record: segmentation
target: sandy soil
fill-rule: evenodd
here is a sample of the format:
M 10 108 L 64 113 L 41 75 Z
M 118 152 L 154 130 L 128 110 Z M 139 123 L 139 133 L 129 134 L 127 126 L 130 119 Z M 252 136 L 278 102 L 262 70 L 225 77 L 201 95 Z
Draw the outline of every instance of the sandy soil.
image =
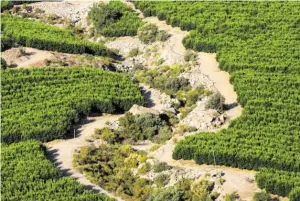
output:
M 97 185 L 92 183 L 82 174 L 78 172 L 74 169 L 72 164 L 74 151 L 85 145 L 89 145 L 88 140 L 94 132 L 95 128 L 102 128 L 106 126 L 106 121 L 115 121 L 123 115 L 106 115 L 108 116 L 92 117 L 88 117 L 86 124 L 83 124 L 79 129 L 77 135 L 78 137 L 71 139 L 61 141 L 52 143 L 51 142 L 47 144 L 47 151 L 51 160 L 53 160 L 56 167 L 63 171 L 65 175 L 74 177 L 77 181 L 84 185 L 88 188 L 96 192 L 103 193 L 115 198 L 119 201 L 122 201 L 122 199 L 115 196 L 109 192 L 106 191 Z
M 20 55 L 20 51 L 19 48 L 12 48 L 5 51 L 1 53 L 3 58 L 6 60 L 8 65 L 11 65 L 21 67 L 40 66 L 44 66 L 44 60 L 46 59 L 50 59 L 53 55 L 53 53 L 48 51 L 39 50 L 34 48 L 24 47 L 23 49 L 26 53 L 26 55 Z

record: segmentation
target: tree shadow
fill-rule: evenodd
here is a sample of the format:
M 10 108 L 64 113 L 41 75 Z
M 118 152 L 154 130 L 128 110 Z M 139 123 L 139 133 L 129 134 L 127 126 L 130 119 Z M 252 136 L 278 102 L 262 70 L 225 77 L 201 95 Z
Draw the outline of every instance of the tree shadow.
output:
M 238 103 L 236 102 L 228 104 L 224 104 L 224 108 L 225 110 L 229 110 L 234 108 L 238 106 Z
M 141 92 L 144 97 L 145 101 L 145 106 L 148 108 L 155 106 L 155 102 L 154 104 L 152 97 L 151 99 L 152 92 L 151 91 L 147 91 L 143 88 L 142 87 Z

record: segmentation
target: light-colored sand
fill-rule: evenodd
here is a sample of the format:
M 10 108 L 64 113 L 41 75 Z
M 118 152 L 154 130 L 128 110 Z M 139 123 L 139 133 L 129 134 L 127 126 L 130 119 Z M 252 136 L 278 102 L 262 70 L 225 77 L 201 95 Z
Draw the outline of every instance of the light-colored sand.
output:
M 87 119 L 88 123 L 84 124 L 79 130 L 78 134 L 76 135 L 80 136 L 73 139 L 64 140 L 59 142 L 53 143 L 47 143 L 47 151 L 51 159 L 58 168 L 63 171 L 64 174 L 70 176 L 74 177 L 78 182 L 84 185 L 88 188 L 96 192 L 103 193 L 115 198 L 119 201 L 123 200 L 115 196 L 109 192 L 106 191 L 97 185 L 89 181 L 85 176 L 74 169 L 72 163 L 75 150 L 81 147 L 89 144 L 88 140 L 94 132 L 95 128 L 101 128 L 105 127 L 107 121 L 115 121 L 123 115 L 108 115 L 106 116 L 94 117 L 90 117 Z
M 40 50 L 33 48 L 28 47 L 24 47 L 23 49 L 26 53 L 26 55 L 20 55 L 20 53 L 19 48 L 12 48 L 2 52 L 2 56 L 6 61 L 8 65 L 15 65 L 19 67 L 41 66 L 44 66 L 44 60 L 46 59 L 50 59 L 53 55 L 51 52 L 47 51 Z

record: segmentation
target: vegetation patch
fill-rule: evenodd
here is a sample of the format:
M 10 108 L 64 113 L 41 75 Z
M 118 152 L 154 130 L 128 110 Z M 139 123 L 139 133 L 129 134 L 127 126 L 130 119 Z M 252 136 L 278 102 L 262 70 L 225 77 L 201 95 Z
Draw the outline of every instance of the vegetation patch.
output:
M 9 145 L 1 144 L 1 200 L 7 200 L 30 201 L 36 200 L 41 201 L 46 199 L 51 200 L 69 201 L 70 200 L 82 201 L 86 200 L 93 201 L 114 201 L 114 200 L 102 194 L 97 194 L 85 189 L 85 187 L 77 182 L 74 178 L 68 177 L 64 177 L 45 156 L 45 149 L 40 142 L 36 141 L 25 141 Z
M 85 53 L 89 54 L 105 56 L 112 56 L 115 54 L 107 49 L 103 44 L 95 43 L 83 40 L 75 36 L 75 35 L 71 30 L 59 28 L 54 26 L 48 25 L 41 22 L 15 17 L 8 15 L 1 15 L 2 20 L 1 33 L 2 31 L 1 40 L 4 40 L 4 43 L 1 47 L 5 49 L 9 48 L 15 43 L 19 44 L 24 46 L 31 47 L 43 50 L 55 51 L 69 53 L 81 54 Z
M 136 84 L 132 83 L 127 75 L 90 68 L 74 68 L 70 69 L 62 68 L 51 68 L 47 69 L 37 68 L 32 69 L 9 69 L 2 71 L 2 91 L 2 141 L 8 143 L 14 142 L 27 139 L 38 139 L 42 141 L 47 141 L 64 137 L 71 128 L 73 124 L 79 121 L 80 117 L 86 116 L 92 110 L 97 110 L 104 113 L 111 113 L 129 110 L 133 104 L 143 105 L 144 100 Z
M 108 128 L 105 128 L 101 130 L 96 130 L 96 138 L 98 134 L 98 136 L 105 141 L 112 144 L 119 143 L 132 143 L 140 141 L 149 140 L 155 143 L 162 143 L 166 141 L 172 137 L 172 132 L 171 128 L 165 120 L 161 119 L 159 115 L 157 115 L 150 113 L 141 114 L 133 115 L 130 113 L 126 113 L 125 116 L 119 119 L 119 127 L 116 131 Z
M 216 158 L 216 164 L 257 170 L 263 167 L 284 170 L 298 173 L 300 169 L 300 152 L 299 147 L 300 125 L 299 88 L 300 84 L 299 75 L 299 68 L 300 64 L 299 53 L 300 42 L 299 37 L 300 28 L 299 24 L 300 20 L 298 13 L 300 6 L 299 2 L 190 2 L 186 3 L 178 2 L 135 2 L 138 8 L 142 10 L 145 16 L 156 15 L 161 20 L 165 20 L 173 26 L 178 26 L 185 30 L 191 30 L 190 34 L 183 40 L 185 47 L 198 51 L 211 52 L 217 52 L 217 59 L 220 64 L 220 68 L 231 73 L 231 80 L 238 95 L 238 101 L 244 108 L 242 116 L 231 123 L 229 129 L 223 130 L 216 135 L 210 135 L 206 133 L 202 133 L 196 136 L 186 138 L 177 145 L 173 157 L 177 159 L 194 159 L 198 163 L 213 164 L 211 147 L 213 147 Z M 290 190 L 300 186 L 299 182 L 291 188 L 289 182 L 281 182 L 281 177 L 274 177 L 273 181 L 264 184 L 268 192 L 288 195 Z M 281 184 L 281 189 L 290 189 L 281 193 L 271 186 L 277 182 Z M 292 175 L 286 174 L 284 181 L 293 181 Z M 280 176 L 279 172 L 274 174 Z M 267 174 L 267 171 L 260 174 Z
M 88 21 L 92 22 L 97 33 L 109 37 L 132 36 L 137 35 L 137 31 L 139 27 L 143 24 L 142 20 L 138 17 L 136 12 L 129 7 L 123 3 L 119 1 L 111 1 L 107 4 L 102 2 L 94 5 L 91 9 L 88 15 Z

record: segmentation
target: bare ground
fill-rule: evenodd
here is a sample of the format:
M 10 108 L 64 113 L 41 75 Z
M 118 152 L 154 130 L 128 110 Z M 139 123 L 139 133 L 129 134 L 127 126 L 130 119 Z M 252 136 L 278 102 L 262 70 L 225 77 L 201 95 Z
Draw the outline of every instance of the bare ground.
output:
M 44 66 L 44 60 L 46 59 L 50 59 L 53 55 L 54 54 L 48 51 L 39 50 L 34 48 L 24 47 L 23 50 L 27 53 L 24 55 L 22 55 L 19 48 L 12 48 L 2 52 L 2 57 L 6 60 L 8 65 L 11 65 L 21 67 L 40 66 Z

